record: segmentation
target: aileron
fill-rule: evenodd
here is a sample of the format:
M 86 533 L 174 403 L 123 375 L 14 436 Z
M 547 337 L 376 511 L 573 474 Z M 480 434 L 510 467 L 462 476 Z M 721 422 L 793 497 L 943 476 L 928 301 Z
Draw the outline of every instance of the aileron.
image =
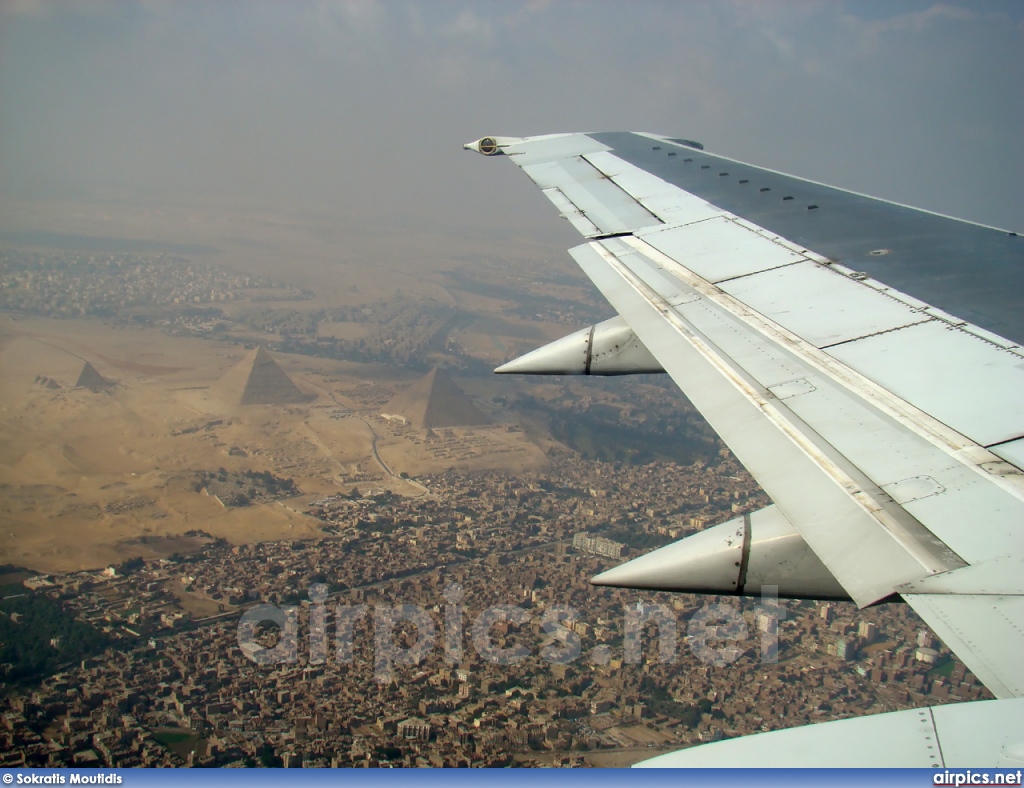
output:
M 599 234 L 611 234 L 627 232 L 662 223 L 658 218 L 583 158 L 577 156 L 556 161 L 522 165 L 522 169 L 542 190 L 556 189 L 593 225 L 598 228 Z

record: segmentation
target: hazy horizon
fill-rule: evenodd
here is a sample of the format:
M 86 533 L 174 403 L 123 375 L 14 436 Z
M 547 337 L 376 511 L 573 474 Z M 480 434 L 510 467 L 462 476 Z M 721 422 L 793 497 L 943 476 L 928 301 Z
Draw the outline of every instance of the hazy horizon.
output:
M 835 2 L 613 3 L 609 2 L 445 3 L 108 2 L 56 3 L 21 1 L 0 6 L 0 197 L 25 209 L 7 212 L 0 230 L 61 230 L 30 206 L 76 202 L 108 205 L 109 223 L 96 234 L 118 228 L 117 206 L 260 213 L 321 227 L 357 225 L 378 231 L 385 246 L 392 230 L 504 236 L 520 234 L 563 244 L 575 238 L 519 173 L 462 151 L 461 143 L 486 134 L 526 134 L 588 130 L 641 130 L 701 140 L 709 150 L 760 165 L 986 224 L 1024 231 L 1024 160 L 1017 150 L 1024 121 L 1024 6 L 1011 2 Z

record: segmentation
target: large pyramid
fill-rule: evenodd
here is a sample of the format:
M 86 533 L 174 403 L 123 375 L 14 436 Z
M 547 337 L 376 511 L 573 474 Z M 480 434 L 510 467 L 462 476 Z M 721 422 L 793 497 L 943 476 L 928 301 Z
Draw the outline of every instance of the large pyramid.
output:
M 214 392 L 229 402 L 242 405 L 286 404 L 307 402 L 314 398 L 299 390 L 284 371 L 277 364 L 266 350 L 259 346 L 248 354 L 236 365 L 223 376 L 214 387 Z
M 489 419 L 472 403 L 445 372 L 435 368 L 419 380 L 397 395 L 382 409 L 383 413 L 402 416 L 415 426 L 422 428 L 477 425 L 490 423 Z
M 114 387 L 115 384 L 103 377 L 90 362 L 86 361 L 75 385 L 76 388 L 85 388 L 95 392 L 104 392 Z

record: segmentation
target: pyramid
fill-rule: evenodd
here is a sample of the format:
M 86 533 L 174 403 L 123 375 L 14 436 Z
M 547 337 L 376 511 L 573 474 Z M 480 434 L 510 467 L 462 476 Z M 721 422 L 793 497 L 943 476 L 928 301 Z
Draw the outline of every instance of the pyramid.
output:
M 103 377 L 89 362 L 85 362 L 84 366 L 75 385 L 76 388 L 85 388 L 95 392 L 102 392 L 107 391 L 115 385 L 115 384 Z
M 383 409 L 383 413 L 404 416 L 413 425 L 423 428 L 478 425 L 490 423 L 489 419 L 472 403 L 445 372 L 435 368 L 392 399 Z
M 285 404 L 308 402 L 313 398 L 301 392 L 265 349 L 260 346 L 248 354 L 222 377 L 214 387 L 214 391 L 224 399 L 235 404 L 244 405 Z

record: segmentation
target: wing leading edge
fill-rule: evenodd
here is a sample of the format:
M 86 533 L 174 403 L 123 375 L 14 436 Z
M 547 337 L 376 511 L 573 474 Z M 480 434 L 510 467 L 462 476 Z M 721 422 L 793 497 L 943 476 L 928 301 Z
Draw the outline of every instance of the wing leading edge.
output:
M 618 312 L 613 329 L 583 331 L 499 368 L 498 372 L 612 374 L 665 369 L 763 487 L 791 533 L 786 550 L 809 550 L 818 561 L 802 560 L 821 590 L 822 568 L 861 607 L 899 597 L 911 604 L 998 698 L 1024 697 L 1024 565 L 1024 360 L 1019 292 L 1024 292 L 1024 241 L 1014 235 L 823 186 L 708 154 L 689 142 L 638 134 L 573 134 L 531 138 L 486 138 L 466 148 L 510 156 L 589 241 L 569 252 Z M 690 583 L 710 540 L 695 547 L 690 538 L 594 578 L 602 584 L 737 594 L 751 588 L 752 576 Z M 748 538 L 743 541 L 762 583 L 773 579 L 767 565 L 795 566 L 778 551 L 778 540 Z M 591 368 L 593 349 L 616 350 L 624 337 L 633 349 L 610 366 Z M 779 577 L 782 587 L 801 597 L 801 577 Z

